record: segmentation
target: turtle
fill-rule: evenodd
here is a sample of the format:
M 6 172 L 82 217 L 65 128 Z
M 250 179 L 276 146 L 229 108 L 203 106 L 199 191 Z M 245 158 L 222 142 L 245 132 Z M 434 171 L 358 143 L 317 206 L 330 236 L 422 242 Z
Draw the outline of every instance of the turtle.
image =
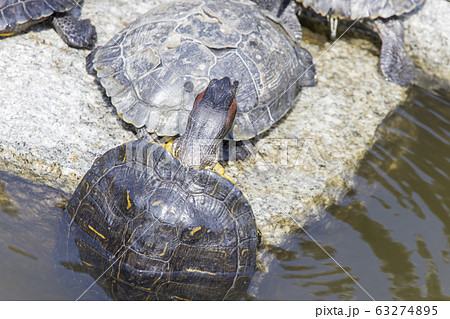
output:
M 289 36 L 276 16 L 249 1 L 179 0 L 161 4 L 151 9 L 114 36 L 106 45 L 98 47 L 87 56 L 86 65 L 88 73 L 95 74 L 121 119 L 135 127 L 160 136 L 176 136 L 183 133 L 195 97 L 212 78 L 233 77 L 239 81 L 240 89 L 237 94 L 237 114 L 234 127 L 225 139 L 238 141 L 250 139 L 267 130 L 288 112 L 303 86 L 315 86 L 315 67 L 310 53 Z
M 302 37 L 302 28 L 296 13 L 296 7 L 294 2 L 290 0 L 250 0 L 257 4 L 260 8 L 268 11 L 274 16 L 278 19 L 279 23 L 285 30 L 288 34 L 290 38 L 294 40 L 298 44 L 300 44 Z M 274 21 L 273 17 L 270 18 Z
M 78 186 L 66 209 L 70 218 L 70 227 L 84 265 L 98 275 L 105 274 L 98 282 L 107 282 L 107 287 L 115 287 L 111 294 L 115 299 L 176 300 L 227 300 L 240 298 L 247 288 L 255 270 L 258 232 L 252 208 L 243 194 L 217 164 L 215 159 L 217 146 L 232 128 L 236 111 L 235 95 L 238 84 L 226 77 L 220 80 L 213 79 L 205 90 L 197 96 L 183 135 L 164 147 L 154 142 L 138 139 L 109 150 L 95 161 Z M 198 152 L 197 146 L 201 146 L 202 151 Z
M 80 7 L 79 1 L 71 0 L 0 0 L 0 37 L 13 35 L 27 30 L 31 25 L 42 22 L 44 20 L 51 19 L 54 28 L 64 41 L 71 47 L 92 49 L 94 47 L 97 37 L 95 28 L 91 23 L 89 19 L 82 20 L 73 16 L 75 9 Z
M 303 5 L 303 7 L 312 9 L 315 13 L 328 17 L 331 29 L 331 40 L 335 41 L 338 19 L 355 20 L 362 18 L 370 28 L 372 30 L 379 34 L 382 44 L 380 55 L 380 68 L 383 76 L 398 84 L 406 86 L 410 84 L 413 79 L 413 72 L 414 66 L 412 61 L 406 54 L 404 46 L 404 31 L 402 22 L 400 17 L 404 14 L 409 13 L 424 3 L 425 0 L 380 0 L 378 1 L 366 0 L 335 1 L 331 0 L 295 0 Z

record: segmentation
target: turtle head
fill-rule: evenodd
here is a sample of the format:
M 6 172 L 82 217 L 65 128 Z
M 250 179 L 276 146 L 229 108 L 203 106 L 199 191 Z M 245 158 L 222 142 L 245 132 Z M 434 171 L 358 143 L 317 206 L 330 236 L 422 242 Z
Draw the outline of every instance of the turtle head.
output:
M 217 151 L 226 135 L 230 132 L 233 126 L 236 113 L 236 103 L 235 98 L 238 85 L 238 81 L 231 82 L 227 76 L 219 80 L 215 79 L 211 80 L 207 88 L 196 97 L 193 107 L 189 115 L 185 133 L 174 143 L 174 155 L 180 159 L 183 163 L 201 168 L 212 166 L 217 162 Z

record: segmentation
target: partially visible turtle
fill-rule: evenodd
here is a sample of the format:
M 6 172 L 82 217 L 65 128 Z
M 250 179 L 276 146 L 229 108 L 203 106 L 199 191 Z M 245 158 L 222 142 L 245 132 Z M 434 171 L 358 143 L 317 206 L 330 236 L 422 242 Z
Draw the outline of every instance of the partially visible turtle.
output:
M 295 44 L 296 39 L 289 38 L 278 18 L 249 1 L 177 0 L 156 6 L 116 35 L 104 46 L 98 48 L 87 57 L 87 68 L 90 73 L 96 74 L 120 117 L 126 122 L 160 136 L 175 136 L 184 132 L 194 98 L 212 78 L 233 77 L 239 81 L 240 89 L 237 95 L 237 113 L 235 126 L 226 139 L 243 140 L 249 139 L 268 129 L 290 109 L 302 86 L 315 86 L 315 69 L 309 52 Z
M 32 25 L 41 22 L 51 17 L 54 28 L 61 37 L 69 46 L 77 48 L 93 48 L 97 37 L 95 28 L 88 19 L 81 20 L 71 15 L 74 8 L 81 5 L 77 1 L 73 0 L 0 0 L 0 36 L 10 36 L 28 29 Z
M 280 24 L 294 41 L 298 44 L 300 44 L 302 37 L 302 32 L 301 25 L 297 16 L 296 11 L 296 7 L 294 2 L 290 0 L 250 0 L 257 4 L 261 8 L 270 12 L 277 20 Z
M 107 152 L 96 160 L 79 185 L 68 205 L 67 210 L 71 217 L 70 229 L 85 267 L 92 270 L 93 276 L 103 275 L 98 282 L 108 284 L 109 293 L 116 299 L 150 299 L 154 300 L 183 299 L 218 300 L 239 298 L 247 288 L 255 269 L 257 242 L 257 230 L 252 209 L 242 193 L 228 178 L 210 169 L 215 167 L 217 147 L 225 136 L 231 130 L 236 112 L 235 96 L 238 82 L 231 83 L 227 77 L 219 81 L 214 79 L 196 99 L 188 121 L 186 132 L 169 147 L 173 153 L 157 144 L 140 140 L 124 144 Z
M 338 21 L 338 19 L 354 20 L 362 18 L 371 25 L 373 30 L 378 33 L 382 41 L 382 45 L 380 55 L 380 67 L 381 71 L 384 76 L 401 85 L 409 85 L 413 77 L 413 64 L 410 58 L 406 54 L 404 46 L 404 33 L 402 21 L 398 17 L 413 10 L 423 3 L 426 0 L 350 0 L 344 1 L 322 0 L 295 0 L 301 3 L 305 7 L 310 8 L 317 13 L 321 15 L 329 18 L 331 30 L 331 39 L 335 40 Z

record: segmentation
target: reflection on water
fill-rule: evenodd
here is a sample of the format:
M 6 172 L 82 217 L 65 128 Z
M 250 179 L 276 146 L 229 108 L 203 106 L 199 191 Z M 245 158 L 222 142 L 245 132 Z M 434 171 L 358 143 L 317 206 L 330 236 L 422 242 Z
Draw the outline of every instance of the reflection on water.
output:
M 59 299 L 60 291 L 53 269 L 52 258 L 57 230 L 55 226 L 59 224 L 60 210 L 55 207 L 61 200 L 61 194 L 47 187 L 39 186 L 0 171 L 0 288 L 0 300 Z
M 74 300 L 94 281 L 86 274 L 75 274 L 67 269 L 59 262 L 65 258 L 58 246 L 62 237 L 60 224 L 63 212 L 61 208 L 66 195 L 49 187 L 33 183 L 21 178 L 0 171 L 0 300 Z M 98 300 L 107 299 L 103 291 L 99 291 L 98 287 L 94 287 L 88 299 L 94 299 Z
M 448 197 L 450 164 L 450 103 L 415 87 L 411 92 L 410 100 L 392 114 L 378 130 L 378 140 L 362 162 L 356 178 L 356 186 L 336 205 L 329 208 L 324 219 L 308 227 L 308 231 L 330 255 L 326 254 L 313 240 L 304 233 L 291 236 L 290 241 L 283 247 L 273 247 L 268 250 L 276 257 L 277 262 L 264 277 L 256 296 L 248 296 L 248 299 L 315 300 L 371 300 L 431 300 L 450 299 L 450 195 Z M 57 207 L 61 202 L 63 194 L 51 188 L 34 184 L 0 171 L 0 299 L 75 300 L 92 282 L 92 278 L 81 271 L 77 273 L 64 268 L 55 249 L 61 235 L 59 225 L 63 211 Z M 100 300 L 109 298 L 95 285 L 83 298 Z M 364 288 L 359 287 L 343 270 L 341 266 Z
M 379 300 L 450 300 L 450 209 L 449 182 L 450 162 L 450 103 L 423 90 L 416 88 L 411 92 L 409 101 L 395 111 L 378 130 L 378 140 L 362 161 L 356 179 L 356 186 L 336 205 L 329 208 L 325 219 L 309 227 L 308 232 L 361 284 L 363 290 L 304 233 L 291 238 L 289 251 L 298 253 L 298 259 L 280 259 L 271 277 L 264 283 L 277 293 L 272 295 L 262 291 L 261 299 L 334 300 L 369 300 L 373 298 Z

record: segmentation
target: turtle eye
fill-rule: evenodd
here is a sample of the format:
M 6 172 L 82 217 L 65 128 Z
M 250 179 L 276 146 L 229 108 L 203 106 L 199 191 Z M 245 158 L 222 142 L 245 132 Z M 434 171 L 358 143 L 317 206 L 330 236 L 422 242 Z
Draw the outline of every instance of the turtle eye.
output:
M 192 82 L 190 81 L 186 81 L 184 84 L 184 90 L 187 92 L 192 92 L 194 88 L 194 86 Z
M 188 244 L 194 244 L 198 242 L 207 232 L 207 228 L 205 227 L 198 226 L 196 227 L 189 227 L 183 230 L 181 234 L 181 241 Z

